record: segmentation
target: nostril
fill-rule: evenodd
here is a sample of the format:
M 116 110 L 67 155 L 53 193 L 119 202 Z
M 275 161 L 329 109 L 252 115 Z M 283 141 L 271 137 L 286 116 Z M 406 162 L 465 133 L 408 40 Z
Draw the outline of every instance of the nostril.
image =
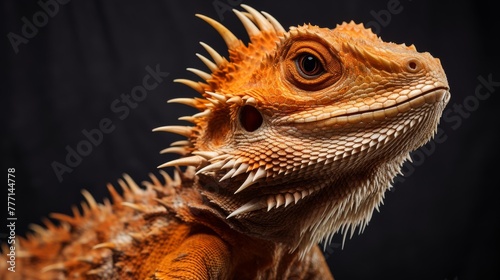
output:
M 413 59 L 408 60 L 406 64 L 406 67 L 408 71 L 413 73 L 417 72 L 421 70 L 421 63 L 417 59 L 411 58 Z
M 263 121 L 262 115 L 261 114 L 255 107 L 247 105 L 246 105 L 241 108 L 239 115 L 239 120 L 241 125 L 246 131 L 251 132 L 252 132 L 258 129 L 262 125 Z

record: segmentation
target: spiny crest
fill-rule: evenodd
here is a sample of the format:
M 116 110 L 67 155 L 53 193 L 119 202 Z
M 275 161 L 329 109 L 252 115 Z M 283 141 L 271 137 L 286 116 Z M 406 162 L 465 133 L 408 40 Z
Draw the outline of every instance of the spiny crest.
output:
M 222 114 L 228 111 L 224 109 L 233 106 L 255 105 L 257 101 L 252 97 L 244 95 L 237 95 L 224 92 L 224 88 L 230 83 L 235 83 L 246 80 L 242 75 L 248 74 L 252 71 L 238 71 L 238 80 L 234 77 L 236 69 L 251 69 L 259 65 L 270 49 L 275 49 L 280 37 L 285 34 L 285 30 L 277 20 L 266 12 L 259 12 L 244 4 L 242 6 L 247 12 L 233 11 L 242 23 L 250 38 L 250 42 L 247 46 L 222 24 L 206 16 L 198 14 L 196 15 L 214 28 L 221 36 L 227 45 L 229 53 L 229 61 L 206 43 L 200 43 L 210 56 L 210 59 L 200 54 L 196 54 L 212 73 L 192 68 L 186 69 L 202 78 L 203 82 L 194 81 L 186 79 L 178 79 L 173 81 L 187 85 L 201 94 L 205 98 L 177 98 L 169 100 L 169 103 L 179 103 L 193 107 L 201 111 L 193 116 L 186 116 L 179 119 L 191 122 L 196 126 L 165 126 L 156 128 L 152 131 L 159 131 L 175 133 L 186 137 L 191 140 L 172 143 L 171 147 L 164 149 L 160 153 L 176 153 L 184 157 L 160 165 L 159 168 L 174 166 L 194 166 L 199 167 L 213 162 L 202 170 L 207 171 L 222 168 L 233 168 L 223 179 L 233 177 L 239 174 L 251 171 L 247 179 L 238 191 L 240 191 L 265 176 L 266 172 L 261 169 L 253 170 L 252 166 L 248 166 L 224 155 L 220 155 L 216 152 L 195 150 L 193 145 L 200 131 L 212 131 L 217 129 L 206 129 L 208 118 L 215 118 L 214 114 Z M 211 137 L 211 142 L 216 142 L 217 137 Z
M 335 31 L 338 31 L 339 33 L 343 33 L 349 36 L 356 38 L 361 38 L 365 40 L 368 40 L 380 42 L 383 41 L 370 29 L 365 28 L 363 24 L 357 24 L 353 21 L 348 22 L 350 23 L 344 22 L 336 26 Z
M 165 182 L 163 184 L 155 175 L 150 174 L 151 182 L 142 182 L 146 189 L 140 188 L 129 175 L 125 174 L 118 182 L 124 194 L 119 194 L 115 188 L 109 183 L 108 188 L 112 201 L 105 199 L 103 203 L 98 203 L 87 190 L 81 191 L 86 201 L 81 203 L 81 212 L 77 207 L 73 207 L 73 215 L 54 213 L 49 216 L 54 219 L 59 221 L 60 225 L 56 226 L 48 219 L 43 220 L 45 227 L 37 225 L 31 225 L 32 233 L 27 235 L 27 239 L 19 238 L 17 258 L 25 260 L 24 264 L 43 265 L 38 263 L 40 259 L 65 260 L 42 267 L 40 272 L 46 277 L 53 279 L 78 275 L 85 277 L 96 276 L 100 278 L 109 278 L 109 267 L 112 254 L 122 254 L 121 250 L 127 249 L 132 242 L 139 244 L 149 237 L 150 233 L 143 233 L 139 231 L 133 231 L 134 227 L 136 213 L 140 216 L 150 213 L 167 212 L 172 205 L 159 198 L 166 197 L 182 184 L 181 176 L 191 176 L 194 170 L 186 171 L 185 175 L 175 171 L 173 179 L 166 172 L 159 170 Z M 128 232 L 122 229 L 119 219 L 126 219 L 128 224 Z M 66 249 L 61 251 L 61 244 L 72 243 L 74 246 L 72 250 Z M 75 238 L 75 234 L 85 232 L 82 236 Z M 2 252 L 6 252 L 4 247 Z
M 179 79 L 175 81 L 188 85 L 206 97 L 205 91 L 217 91 L 223 85 L 232 79 L 232 75 L 235 70 L 242 67 L 248 67 L 261 60 L 266 51 L 275 47 L 275 43 L 279 37 L 286 32 L 277 20 L 267 13 L 263 12 L 261 13 L 250 7 L 243 4 L 242 6 L 247 12 L 241 12 L 237 10 L 232 10 L 241 21 L 249 36 L 251 43 L 247 46 L 228 29 L 218 22 L 206 16 L 198 14 L 196 16 L 202 19 L 214 28 L 221 36 L 227 45 L 229 54 L 229 61 L 207 44 L 200 42 L 211 58 L 210 59 L 200 54 L 196 54 L 211 72 L 210 74 L 200 70 L 191 68 L 187 69 L 202 78 L 206 83 L 197 82 L 185 79 Z
M 382 39 L 370 29 L 366 28 L 362 23 L 356 24 L 353 20 L 348 23 L 344 22 L 336 26 L 335 31 L 343 33 L 352 38 L 360 39 L 366 41 L 372 41 L 377 43 L 381 43 L 388 44 L 388 43 L 382 41 Z M 400 44 L 399 46 L 415 52 L 417 51 L 414 45 L 407 46 L 406 44 Z M 380 47 L 379 50 L 384 51 Z M 375 44 L 375 46 L 379 44 Z

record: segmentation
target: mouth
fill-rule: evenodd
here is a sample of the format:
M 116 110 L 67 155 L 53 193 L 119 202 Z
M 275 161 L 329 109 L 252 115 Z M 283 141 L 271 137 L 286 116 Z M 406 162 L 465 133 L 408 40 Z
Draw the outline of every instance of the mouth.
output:
M 374 103 L 370 105 L 363 104 L 363 105 L 339 109 L 314 116 L 300 117 L 289 119 L 285 122 L 297 124 L 306 124 L 315 123 L 315 126 L 332 126 L 337 125 L 365 123 L 375 120 L 383 120 L 387 118 L 391 118 L 397 115 L 423 106 L 426 104 L 434 104 L 438 102 L 442 102 L 447 103 L 450 97 L 449 88 L 443 85 L 433 86 L 428 85 L 416 90 L 405 90 L 398 93 L 398 97 L 394 99 L 389 99 L 381 103 Z
M 227 216 L 228 219 L 237 215 L 242 214 L 253 211 L 267 208 L 268 213 L 272 208 L 277 209 L 281 207 L 285 208 L 290 205 L 294 205 L 298 203 L 303 199 L 309 196 L 314 193 L 318 192 L 318 191 L 323 188 L 317 187 L 316 188 L 297 190 L 273 194 L 264 195 L 260 197 L 251 200 L 241 206 L 235 210 Z

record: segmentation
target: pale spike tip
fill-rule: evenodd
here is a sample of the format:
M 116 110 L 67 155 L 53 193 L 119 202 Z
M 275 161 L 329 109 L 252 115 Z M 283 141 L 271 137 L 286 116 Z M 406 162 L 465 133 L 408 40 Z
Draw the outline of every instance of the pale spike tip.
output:
M 203 20 L 213 27 L 221 36 L 230 50 L 236 48 L 242 44 L 238 38 L 230 31 L 223 25 L 209 17 L 199 14 L 195 14 L 195 16 Z
M 160 165 L 157 168 L 173 167 L 178 166 L 192 166 L 197 167 L 207 162 L 208 161 L 204 158 L 200 156 L 196 155 L 193 156 L 185 157 L 173 160 Z
M 266 203 L 264 203 L 259 199 L 258 198 L 250 201 L 240 207 L 227 216 L 226 219 L 228 219 L 237 215 L 265 208 L 267 207 Z

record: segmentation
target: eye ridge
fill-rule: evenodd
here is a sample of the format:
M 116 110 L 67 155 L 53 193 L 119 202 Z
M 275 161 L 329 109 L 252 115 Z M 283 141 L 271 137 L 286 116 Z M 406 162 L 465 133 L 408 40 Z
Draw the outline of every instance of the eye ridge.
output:
M 314 55 L 310 53 L 303 53 L 296 58 L 295 62 L 298 73 L 305 79 L 312 79 L 318 77 L 325 72 L 324 68 L 322 64 L 321 60 Z

